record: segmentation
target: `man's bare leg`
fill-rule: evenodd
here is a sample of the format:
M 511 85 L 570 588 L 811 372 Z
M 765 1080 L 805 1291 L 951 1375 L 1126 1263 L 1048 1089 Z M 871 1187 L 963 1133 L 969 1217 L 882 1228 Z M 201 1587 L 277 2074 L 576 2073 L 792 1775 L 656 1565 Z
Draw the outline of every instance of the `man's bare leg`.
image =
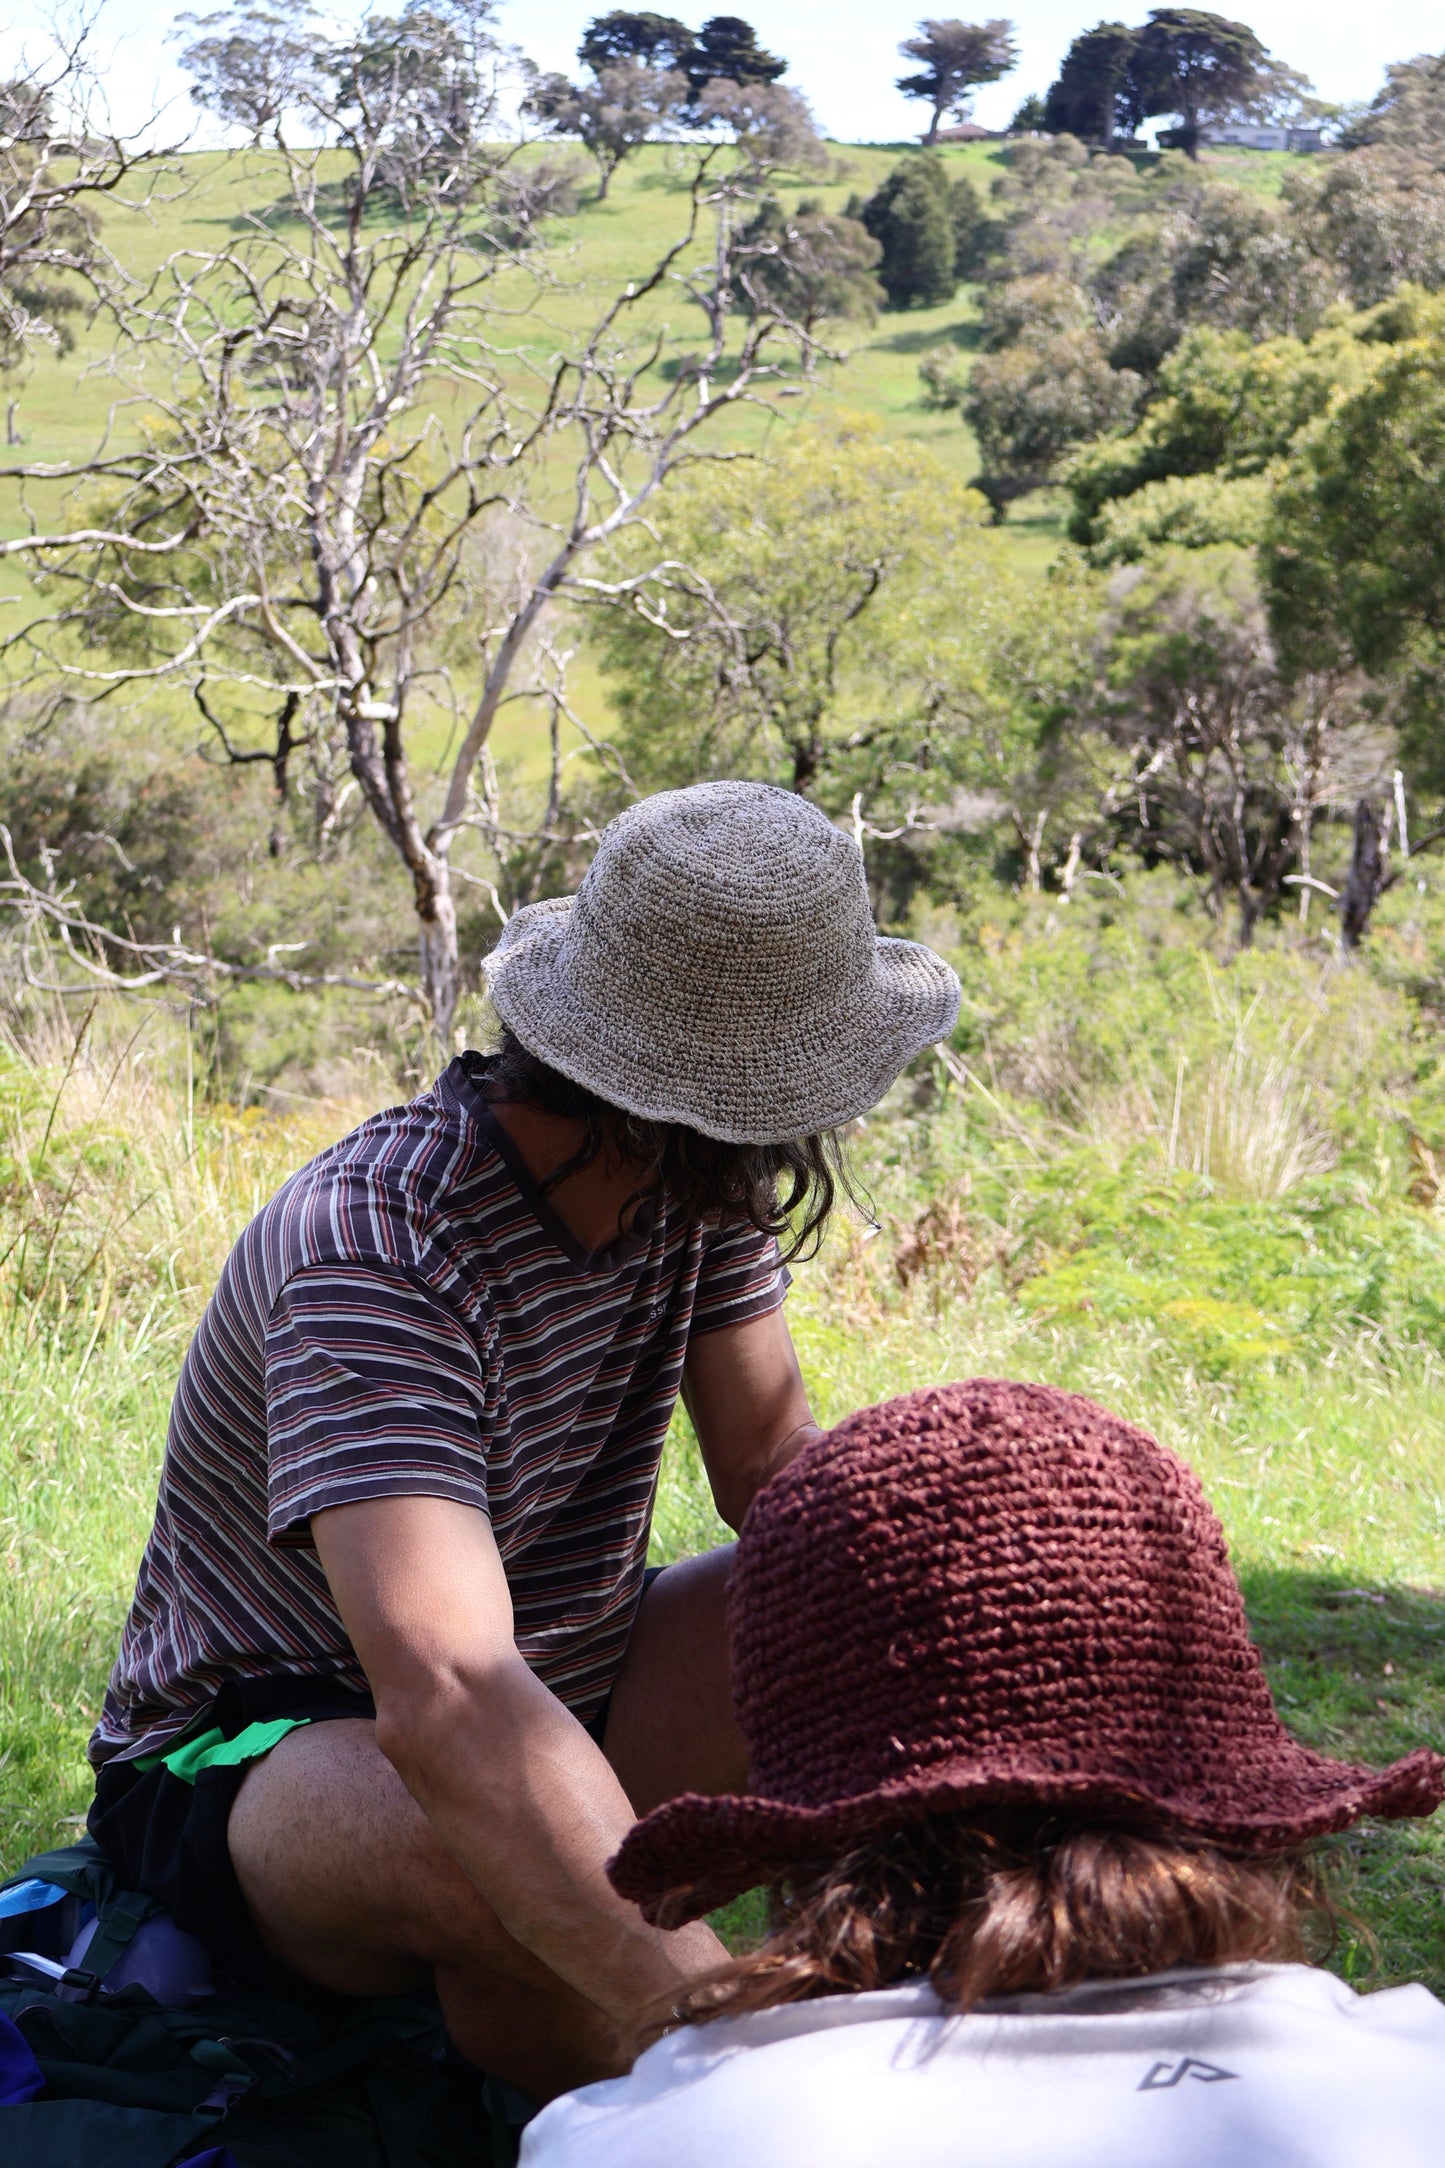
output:
M 672 1566 L 653 1582 L 640 1609 L 612 1696 L 605 1742 L 606 1753 L 638 1815 L 687 1790 L 711 1794 L 743 1790 L 747 1781 L 747 1750 L 732 1709 L 725 1606 L 736 1546 L 730 1544 Z
M 354 1995 L 400 1992 L 434 1981 L 452 2039 L 471 2060 L 540 2100 L 627 2068 L 632 2053 L 608 2018 L 519 1944 L 438 1841 L 430 1824 L 376 1744 L 373 1724 L 348 1718 L 295 1730 L 248 1772 L 232 1811 L 228 1836 L 238 1879 L 264 1944 L 278 1959 L 318 1985 Z M 731 1711 L 723 1611 L 730 1547 L 669 1570 L 648 1591 L 614 1694 L 605 1751 L 639 1812 L 682 1790 L 720 1791 L 742 1784 L 746 1759 Z

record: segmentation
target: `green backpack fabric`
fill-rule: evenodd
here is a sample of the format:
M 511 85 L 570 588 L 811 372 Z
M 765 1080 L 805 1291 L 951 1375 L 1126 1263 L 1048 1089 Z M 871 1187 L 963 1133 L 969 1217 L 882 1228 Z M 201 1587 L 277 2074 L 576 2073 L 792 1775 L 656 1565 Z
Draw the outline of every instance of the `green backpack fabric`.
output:
M 34 1858 L 0 1893 L 39 1882 L 69 1893 L 43 1917 L 0 1918 L 0 2025 L 21 2057 L 27 2048 L 43 2084 L 37 2096 L 0 2108 L 0 2157 L 10 2168 L 346 2168 L 514 2168 L 517 2150 L 516 2100 L 452 2052 L 434 2002 L 422 1996 L 291 2003 L 262 1994 L 202 1989 L 177 2007 L 164 2005 L 140 1984 L 113 1984 L 141 1927 L 165 1915 L 153 1899 L 119 1888 L 99 1848 L 88 1841 Z M 21 1956 L 46 1939 L 63 1950 L 91 1912 L 97 1924 L 74 1966 Z

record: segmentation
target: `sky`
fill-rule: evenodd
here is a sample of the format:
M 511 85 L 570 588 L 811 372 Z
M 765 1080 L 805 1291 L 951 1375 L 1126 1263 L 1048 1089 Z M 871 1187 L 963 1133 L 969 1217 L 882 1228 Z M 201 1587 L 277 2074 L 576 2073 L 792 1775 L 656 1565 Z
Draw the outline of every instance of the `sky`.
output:
M 902 68 L 896 45 L 915 28 L 910 11 L 881 9 L 876 0 L 713 0 L 706 8 L 652 0 L 661 12 L 678 12 L 689 23 L 715 11 L 741 12 L 756 25 L 762 44 L 790 60 L 789 81 L 807 94 L 826 133 L 841 141 L 892 141 L 918 134 L 925 122 L 920 108 L 897 95 L 892 83 Z M 1445 48 L 1445 25 L 1438 6 L 1419 0 L 1373 0 L 1368 9 L 1328 0 L 1224 0 L 1218 11 L 1247 21 L 1277 58 L 1309 75 L 1322 98 L 1342 102 L 1368 98 L 1380 84 L 1387 62 Z M 165 36 L 175 11 L 161 0 L 103 0 L 97 33 L 114 121 L 123 129 L 139 125 L 156 105 L 166 105 L 170 141 L 193 124 L 185 82 Z M 1081 5 L 1079 0 L 1034 0 L 1013 11 L 1021 62 L 1011 76 L 979 93 L 974 117 L 986 125 L 1003 127 L 1026 94 L 1045 91 L 1072 36 L 1103 16 L 1142 21 L 1148 3 L 1126 8 L 1117 0 Z M 608 0 L 501 0 L 501 31 L 546 68 L 572 69 L 581 28 Z M 50 12 L 46 0 L 24 0 L 9 9 L 1 49 Z M 376 13 L 396 12 L 400 0 L 372 0 Z M 207 0 L 191 0 L 195 14 L 206 13 Z M 989 8 L 1007 8 L 1007 0 L 988 0 Z

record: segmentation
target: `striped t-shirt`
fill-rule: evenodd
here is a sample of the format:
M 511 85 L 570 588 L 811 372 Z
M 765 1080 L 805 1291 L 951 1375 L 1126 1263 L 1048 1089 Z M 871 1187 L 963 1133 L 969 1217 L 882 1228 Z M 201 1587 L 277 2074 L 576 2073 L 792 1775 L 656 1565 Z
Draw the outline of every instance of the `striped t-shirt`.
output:
M 744 1225 L 686 1220 L 665 1198 L 643 1211 L 627 1241 L 587 1254 L 548 1205 L 484 1100 L 485 1059 L 464 1054 L 417 1100 L 374 1117 L 294 1176 L 239 1238 L 190 1346 L 173 1407 L 154 1526 L 90 1753 L 93 1762 L 154 1752 L 192 1727 L 229 1678 L 284 1675 L 366 1685 L 310 1538 L 310 1515 L 351 1501 L 410 1493 L 454 1499 L 488 1512 L 513 1596 L 517 1645 L 531 1667 L 584 1721 L 598 1710 L 616 1674 L 639 1599 L 658 1466 L 690 1336 L 774 1310 L 787 1284 L 774 1241 Z

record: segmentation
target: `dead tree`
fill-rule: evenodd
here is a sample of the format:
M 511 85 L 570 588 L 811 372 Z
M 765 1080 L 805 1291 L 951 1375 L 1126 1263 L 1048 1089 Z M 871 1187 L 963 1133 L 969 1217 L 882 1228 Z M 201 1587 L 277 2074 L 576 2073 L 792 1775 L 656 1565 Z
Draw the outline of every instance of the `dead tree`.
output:
M 1311 840 L 1317 820 L 1376 790 L 1388 771 L 1390 742 L 1369 711 L 1358 672 L 1318 672 L 1290 680 L 1280 669 L 1253 577 L 1242 564 L 1226 580 L 1209 585 L 1187 566 L 1170 568 L 1152 581 L 1134 576 L 1118 583 L 1116 608 L 1106 632 L 1106 673 L 1094 713 L 1129 763 L 1110 787 L 1114 821 L 1143 856 L 1172 863 L 1202 879 L 1207 907 L 1218 917 L 1232 898 L 1238 912 L 1238 944 L 1249 947 L 1260 920 L 1277 905 L 1287 885 L 1318 886 L 1309 871 Z
M 514 156 L 493 121 L 510 58 L 492 42 L 484 0 L 453 0 L 326 44 L 288 93 L 309 121 L 303 145 L 272 121 L 280 199 L 245 216 L 243 236 L 215 251 L 179 251 L 128 309 L 117 408 L 141 447 L 126 451 L 119 432 L 88 461 L 12 473 L 69 479 L 83 492 L 69 532 L 32 522 L 0 551 L 30 561 L 48 605 L 7 643 L 95 693 L 168 681 L 190 685 L 223 746 L 255 747 L 258 712 L 271 715 L 278 780 L 295 745 L 329 736 L 409 878 L 419 934 L 420 972 L 438 1036 L 448 1039 L 461 983 L 453 857 L 458 839 L 486 821 L 475 792 L 480 764 L 501 707 L 530 689 L 529 664 L 549 609 L 588 592 L 588 556 L 645 519 L 650 502 L 722 413 L 762 397 L 809 341 L 782 313 L 735 307 L 736 202 L 755 198 L 788 145 L 754 123 L 694 148 L 677 237 L 646 270 L 605 299 L 582 335 L 562 333 L 548 315 L 562 275 L 539 246 Z M 431 702 L 456 715 L 455 737 L 438 787 L 416 769 L 410 729 Z M 705 339 L 685 369 L 665 374 L 660 309 L 670 297 L 703 316 Z
M 125 135 L 110 127 L 94 40 L 94 16 L 55 22 L 41 51 L 23 53 L 0 85 L 0 371 L 15 372 L 39 350 L 68 351 L 73 342 L 72 319 L 113 297 L 124 276 L 102 242 L 100 213 L 107 201 L 144 202 L 171 170 L 167 154 L 141 148 L 147 126 Z M 17 399 L 7 399 L 6 441 L 12 446 L 22 441 L 16 418 Z
M 1393 808 L 1374 796 L 1361 796 L 1354 809 L 1352 854 L 1347 876 L 1338 896 L 1341 949 L 1351 954 L 1360 948 L 1379 900 L 1397 883 L 1410 862 L 1445 839 L 1445 827 L 1437 827 L 1410 844 L 1406 824 L 1403 776 L 1395 771 L 1395 802 Z M 1392 812 L 1397 830 L 1397 866 L 1389 867 Z

